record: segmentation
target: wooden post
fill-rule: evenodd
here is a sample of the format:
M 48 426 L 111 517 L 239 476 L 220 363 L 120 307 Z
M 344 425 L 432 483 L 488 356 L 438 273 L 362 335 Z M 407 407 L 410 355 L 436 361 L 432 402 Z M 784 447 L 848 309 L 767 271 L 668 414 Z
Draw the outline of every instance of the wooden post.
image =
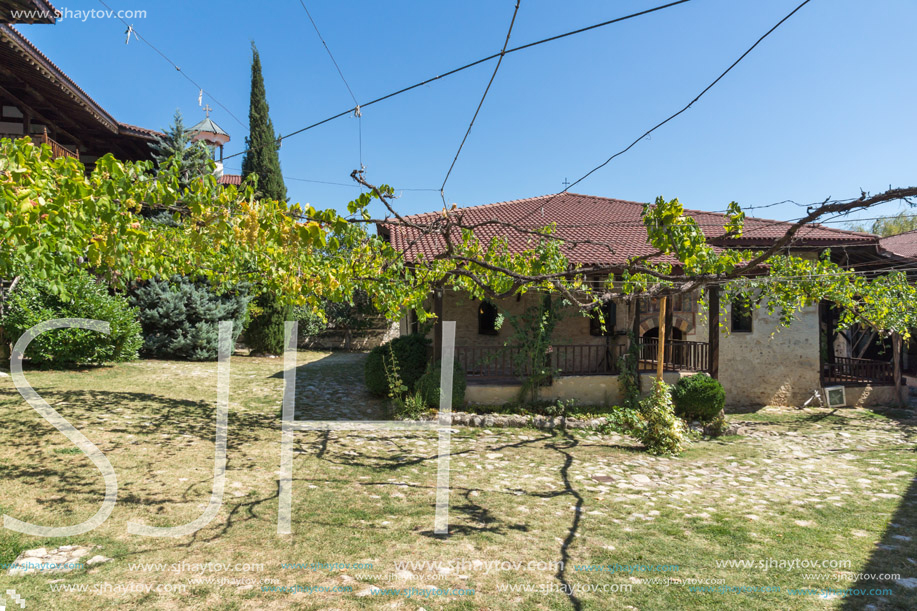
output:
M 708 367 L 708 372 L 711 377 L 715 379 L 718 377 L 719 343 L 719 311 L 720 301 L 719 288 L 714 286 L 708 287 L 708 356 L 709 360 Z
M 443 287 L 435 287 L 433 293 L 433 312 L 436 317 L 434 326 L 433 349 L 433 362 L 439 362 L 442 350 L 443 318 Z
M 661 297 L 659 301 L 660 310 L 659 315 L 658 349 L 657 352 L 657 367 L 656 380 L 657 384 L 663 380 L 665 340 L 666 328 L 666 311 L 667 297 Z
M 902 336 L 895 331 L 892 335 L 893 357 L 893 371 L 895 392 L 899 408 L 905 408 L 905 403 L 902 394 L 901 380 L 902 376 L 901 361 Z
M 674 360 L 674 325 L 673 323 L 674 297 L 673 295 L 672 303 L 667 303 L 665 321 L 665 341 L 669 360 Z
M 640 313 L 640 303 L 641 299 L 638 297 L 632 301 L 633 309 L 632 330 L 635 340 L 633 341 L 639 341 Z

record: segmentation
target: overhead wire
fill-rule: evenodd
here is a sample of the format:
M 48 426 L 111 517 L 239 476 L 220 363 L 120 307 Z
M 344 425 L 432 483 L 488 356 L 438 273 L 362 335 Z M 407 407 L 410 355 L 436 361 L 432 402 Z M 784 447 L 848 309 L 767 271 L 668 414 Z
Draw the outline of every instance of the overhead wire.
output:
M 555 197 L 568 192 L 571 188 L 583 181 L 597 171 L 607 166 L 610 162 L 631 150 L 634 146 L 657 130 L 687 111 L 751 53 L 758 45 L 807 4 L 812 0 L 805 0 L 790 12 L 760 37 L 697 95 L 682 108 L 656 124 L 624 148 L 608 157 L 605 161 L 594 167 L 573 182 L 566 185 L 564 189 L 553 197 Z M 534 214 L 537 208 L 528 214 Z
M 361 108 L 359 103 L 343 72 L 335 58 L 330 48 L 321 33 L 316 23 L 306 5 L 304 0 L 299 0 L 301 5 L 313 27 L 315 32 L 325 49 L 348 92 L 355 106 L 354 114 L 358 120 L 358 137 L 359 159 L 360 167 L 363 168 L 362 133 L 362 117 Z
M 235 114 L 209 91 L 205 89 L 162 51 L 140 33 L 107 4 L 102 0 L 97 0 L 128 28 L 128 32 L 153 50 L 174 68 L 180 74 L 197 88 L 199 92 L 206 95 L 225 111 L 232 118 L 244 128 L 249 128 Z
M 468 126 L 463 138 L 454 156 L 440 188 L 440 193 L 445 209 L 446 203 L 444 189 L 470 133 L 498 72 L 502 64 L 520 6 L 521 0 L 516 0 L 514 11 L 511 20 L 506 36 L 504 44 L 493 72 Z
M 557 40 L 653 13 L 693 1 L 691 0 L 678 0 L 669 3 L 602 22 L 508 49 L 502 55 L 506 55 Z M 502 53 L 495 53 L 488 56 L 478 59 L 446 72 L 429 78 L 374 99 L 361 105 L 360 110 L 421 87 L 500 57 Z M 353 107 L 303 127 L 281 136 L 277 139 L 286 139 L 305 132 L 352 113 L 358 109 Z M 231 158 L 245 154 L 249 150 L 247 149 L 226 157 Z

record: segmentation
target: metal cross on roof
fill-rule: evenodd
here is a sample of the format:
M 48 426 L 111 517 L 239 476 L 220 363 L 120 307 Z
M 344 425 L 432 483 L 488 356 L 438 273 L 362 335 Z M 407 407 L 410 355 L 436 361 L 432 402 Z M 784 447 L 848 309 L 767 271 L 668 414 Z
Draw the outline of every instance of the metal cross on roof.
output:
M 204 106 L 203 109 L 205 112 L 207 117 L 209 118 L 209 111 L 210 113 L 213 109 L 208 104 Z
M 571 184 L 566 177 L 565 178 L 562 184 L 565 188 L 565 189 Z

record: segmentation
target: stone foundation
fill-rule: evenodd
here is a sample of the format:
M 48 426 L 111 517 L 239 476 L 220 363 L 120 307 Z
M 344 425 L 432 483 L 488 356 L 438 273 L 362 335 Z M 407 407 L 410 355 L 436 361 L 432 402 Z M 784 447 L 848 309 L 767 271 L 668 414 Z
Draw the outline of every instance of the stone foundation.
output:
M 587 405 L 618 405 L 621 401 L 617 375 L 606 375 L 604 376 L 568 376 L 555 378 L 553 385 L 542 388 L 541 399 L 549 401 L 574 399 L 577 403 Z M 516 384 L 476 384 L 469 382 L 465 395 L 467 403 L 475 405 L 501 405 L 515 401 L 519 395 L 520 385 Z M 641 386 L 644 396 L 648 396 L 655 378 L 654 374 L 641 374 Z M 677 372 L 665 372 L 663 378 L 666 383 L 674 385 L 684 374 Z

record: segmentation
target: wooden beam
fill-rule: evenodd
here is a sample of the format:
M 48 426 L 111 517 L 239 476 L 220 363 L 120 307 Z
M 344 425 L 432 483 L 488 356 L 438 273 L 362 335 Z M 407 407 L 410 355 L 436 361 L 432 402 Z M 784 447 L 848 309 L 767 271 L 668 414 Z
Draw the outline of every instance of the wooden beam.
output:
M 659 300 L 660 313 L 659 311 L 659 326 L 658 339 L 657 364 L 656 383 L 662 382 L 663 378 L 665 346 L 666 326 L 666 313 L 667 297 L 661 297 Z
M 902 337 L 900 333 L 895 332 L 891 335 L 893 350 L 893 366 L 894 384 L 896 397 L 899 408 L 904 409 L 905 403 L 902 391 L 902 386 L 901 382 L 902 378 L 901 357 Z
M 708 356 L 709 360 L 708 367 L 708 374 L 715 379 L 718 377 L 719 354 L 719 341 L 720 337 L 719 326 L 719 314 L 720 300 L 719 287 L 713 286 L 708 288 Z
M 665 320 L 665 333 L 666 337 L 665 340 L 669 355 L 671 358 L 673 351 L 674 327 L 673 323 L 674 295 L 671 299 L 667 299 L 667 304 Z
M 437 362 L 441 359 L 442 347 L 443 325 L 443 293 L 444 289 L 441 287 L 435 287 L 433 291 L 433 311 L 436 317 L 434 326 L 433 349 L 433 361 Z
M 5 87 L 0 84 L 0 93 L 8 97 L 19 106 L 24 116 L 24 124 L 25 122 L 25 117 L 29 117 L 29 130 L 30 124 L 32 118 L 37 118 L 47 126 L 55 127 L 69 138 L 77 145 L 83 141 L 77 138 L 67 131 L 60 128 L 58 121 L 52 121 L 43 114 L 35 110 L 34 106 L 30 105 L 14 94 Z M 23 135 L 32 135 L 28 133 Z
M 632 331 L 636 342 L 640 336 L 639 330 L 640 326 L 641 307 L 640 306 L 641 300 L 639 297 L 634 299 L 632 303 L 633 308 Z

